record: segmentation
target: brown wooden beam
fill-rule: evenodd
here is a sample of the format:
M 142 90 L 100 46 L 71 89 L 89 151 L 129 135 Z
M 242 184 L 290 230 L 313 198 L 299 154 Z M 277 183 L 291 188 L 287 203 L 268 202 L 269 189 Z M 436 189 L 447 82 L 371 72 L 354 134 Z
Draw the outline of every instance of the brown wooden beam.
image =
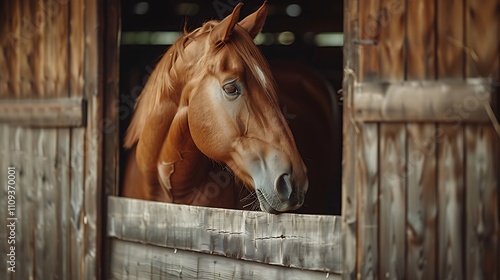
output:
M 490 86 L 482 80 L 476 79 L 467 81 L 440 81 L 384 83 L 360 83 L 355 86 L 354 103 L 354 117 L 356 121 L 373 122 L 476 122 L 490 122 L 485 106 L 490 106 L 492 96 Z
M 0 123 L 5 123 L 16 126 L 37 127 L 81 127 L 85 126 L 86 112 L 85 100 L 79 96 L 75 98 L 61 98 L 39 99 L 8 99 L 0 100 Z

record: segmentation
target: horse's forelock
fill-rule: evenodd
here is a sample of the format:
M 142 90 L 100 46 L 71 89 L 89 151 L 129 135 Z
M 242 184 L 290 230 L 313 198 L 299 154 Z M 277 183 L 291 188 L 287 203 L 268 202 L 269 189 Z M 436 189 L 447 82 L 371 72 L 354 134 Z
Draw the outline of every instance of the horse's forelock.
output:
M 276 84 L 273 76 L 271 72 L 269 64 L 253 41 L 249 34 L 241 27 L 237 25 L 233 31 L 234 31 L 229 41 L 224 45 L 233 53 L 242 59 L 246 66 L 251 72 L 252 76 L 256 77 L 259 84 L 264 90 L 267 96 L 277 104 L 277 97 Z

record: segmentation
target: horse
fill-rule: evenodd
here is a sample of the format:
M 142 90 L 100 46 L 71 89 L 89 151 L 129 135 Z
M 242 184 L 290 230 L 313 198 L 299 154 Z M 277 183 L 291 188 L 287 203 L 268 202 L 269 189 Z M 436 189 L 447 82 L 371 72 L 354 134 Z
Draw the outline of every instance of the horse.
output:
M 231 208 L 236 206 L 235 183 L 241 183 L 253 193 L 255 204 L 263 211 L 275 214 L 298 209 L 303 203 L 308 187 L 307 169 L 297 148 L 294 138 L 280 109 L 275 81 L 267 62 L 253 41 L 264 25 L 267 13 L 267 2 L 256 11 L 238 22 L 242 2 L 236 5 L 232 13 L 221 21 L 209 21 L 191 32 L 187 32 L 172 45 L 157 64 L 138 99 L 132 120 L 126 133 L 124 146 L 131 150 L 126 166 L 122 195 L 126 197 L 203 206 Z M 235 180 L 228 180 L 226 169 L 230 171 Z

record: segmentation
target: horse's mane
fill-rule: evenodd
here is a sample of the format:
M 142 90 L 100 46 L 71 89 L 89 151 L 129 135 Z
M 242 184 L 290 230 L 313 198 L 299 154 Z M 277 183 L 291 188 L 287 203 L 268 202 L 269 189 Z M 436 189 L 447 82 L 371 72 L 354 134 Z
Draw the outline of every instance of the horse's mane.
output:
M 137 142 L 148 119 L 152 112 L 158 112 L 162 95 L 172 92 L 174 85 L 173 81 L 177 78 L 178 74 L 176 70 L 173 66 L 178 57 L 182 55 L 187 44 L 190 39 L 194 39 L 206 31 L 206 27 L 211 22 L 207 22 L 201 27 L 189 32 L 184 31 L 184 35 L 179 38 L 166 52 L 162 57 L 153 71 L 140 95 L 137 100 L 134 110 L 134 115 L 125 135 L 124 146 L 129 149 Z M 172 95 L 169 97 L 175 99 Z
M 205 23 L 200 27 L 188 33 L 184 30 L 184 35 L 177 40 L 166 52 L 160 60 L 148 80 L 140 96 L 138 97 L 133 118 L 127 130 L 124 143 L 125 148 L 130 148 L 136 144 L 150 116 L 155 113 L 161 113 L 160 102 L 165 98 L 169 99 L 178 105 L 179 97 L 173 96 L 174 82 L 177 78 L 178 74 L 174 65 L 178 57 L 182 56 L 185 48 L 191 40 L 195 41 L 201 36 L 210 32 L 217 23 L 217 21 L 210 21 Z M 266 59 L 262 55 L 247 32 L 240 26 L 236 24 L 229 40 L 219 43 L 214 46 L 215 51 L 225 47 L 236 56 L 240 57 L 249 69 L 254 77 L 258 77 L 263 74 L 268 83 L 266 85 L 262 79 L 257 80 L 272 102 L 278 103 L 275 82 Z M 170 125 L 172 119 L 167 119 L 164 124 Z M 265 66 L 260 68 L 255 67 L 258 65 Z M 174 114 L 170 114 L 173 118 Z

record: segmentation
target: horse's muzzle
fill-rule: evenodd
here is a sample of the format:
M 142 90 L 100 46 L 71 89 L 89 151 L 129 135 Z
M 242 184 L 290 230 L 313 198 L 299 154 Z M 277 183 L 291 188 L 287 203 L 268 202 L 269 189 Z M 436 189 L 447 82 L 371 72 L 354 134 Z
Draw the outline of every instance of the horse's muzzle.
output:
M 265 192 L 267 191 L 260 189 L 256 189 L 257 196 L 259 200 L 261 210 L 267 212 L 271 213 L 276 214 L 283 212 L 292 211 L 297 209 L 301 207 L 304 201 L 305 193 L 302 188 L 295 186 L 291 180 L 291 175 L 285 173 L 278 176 L 277 177 L 274 184 L 273 193 L 271 194 Z

